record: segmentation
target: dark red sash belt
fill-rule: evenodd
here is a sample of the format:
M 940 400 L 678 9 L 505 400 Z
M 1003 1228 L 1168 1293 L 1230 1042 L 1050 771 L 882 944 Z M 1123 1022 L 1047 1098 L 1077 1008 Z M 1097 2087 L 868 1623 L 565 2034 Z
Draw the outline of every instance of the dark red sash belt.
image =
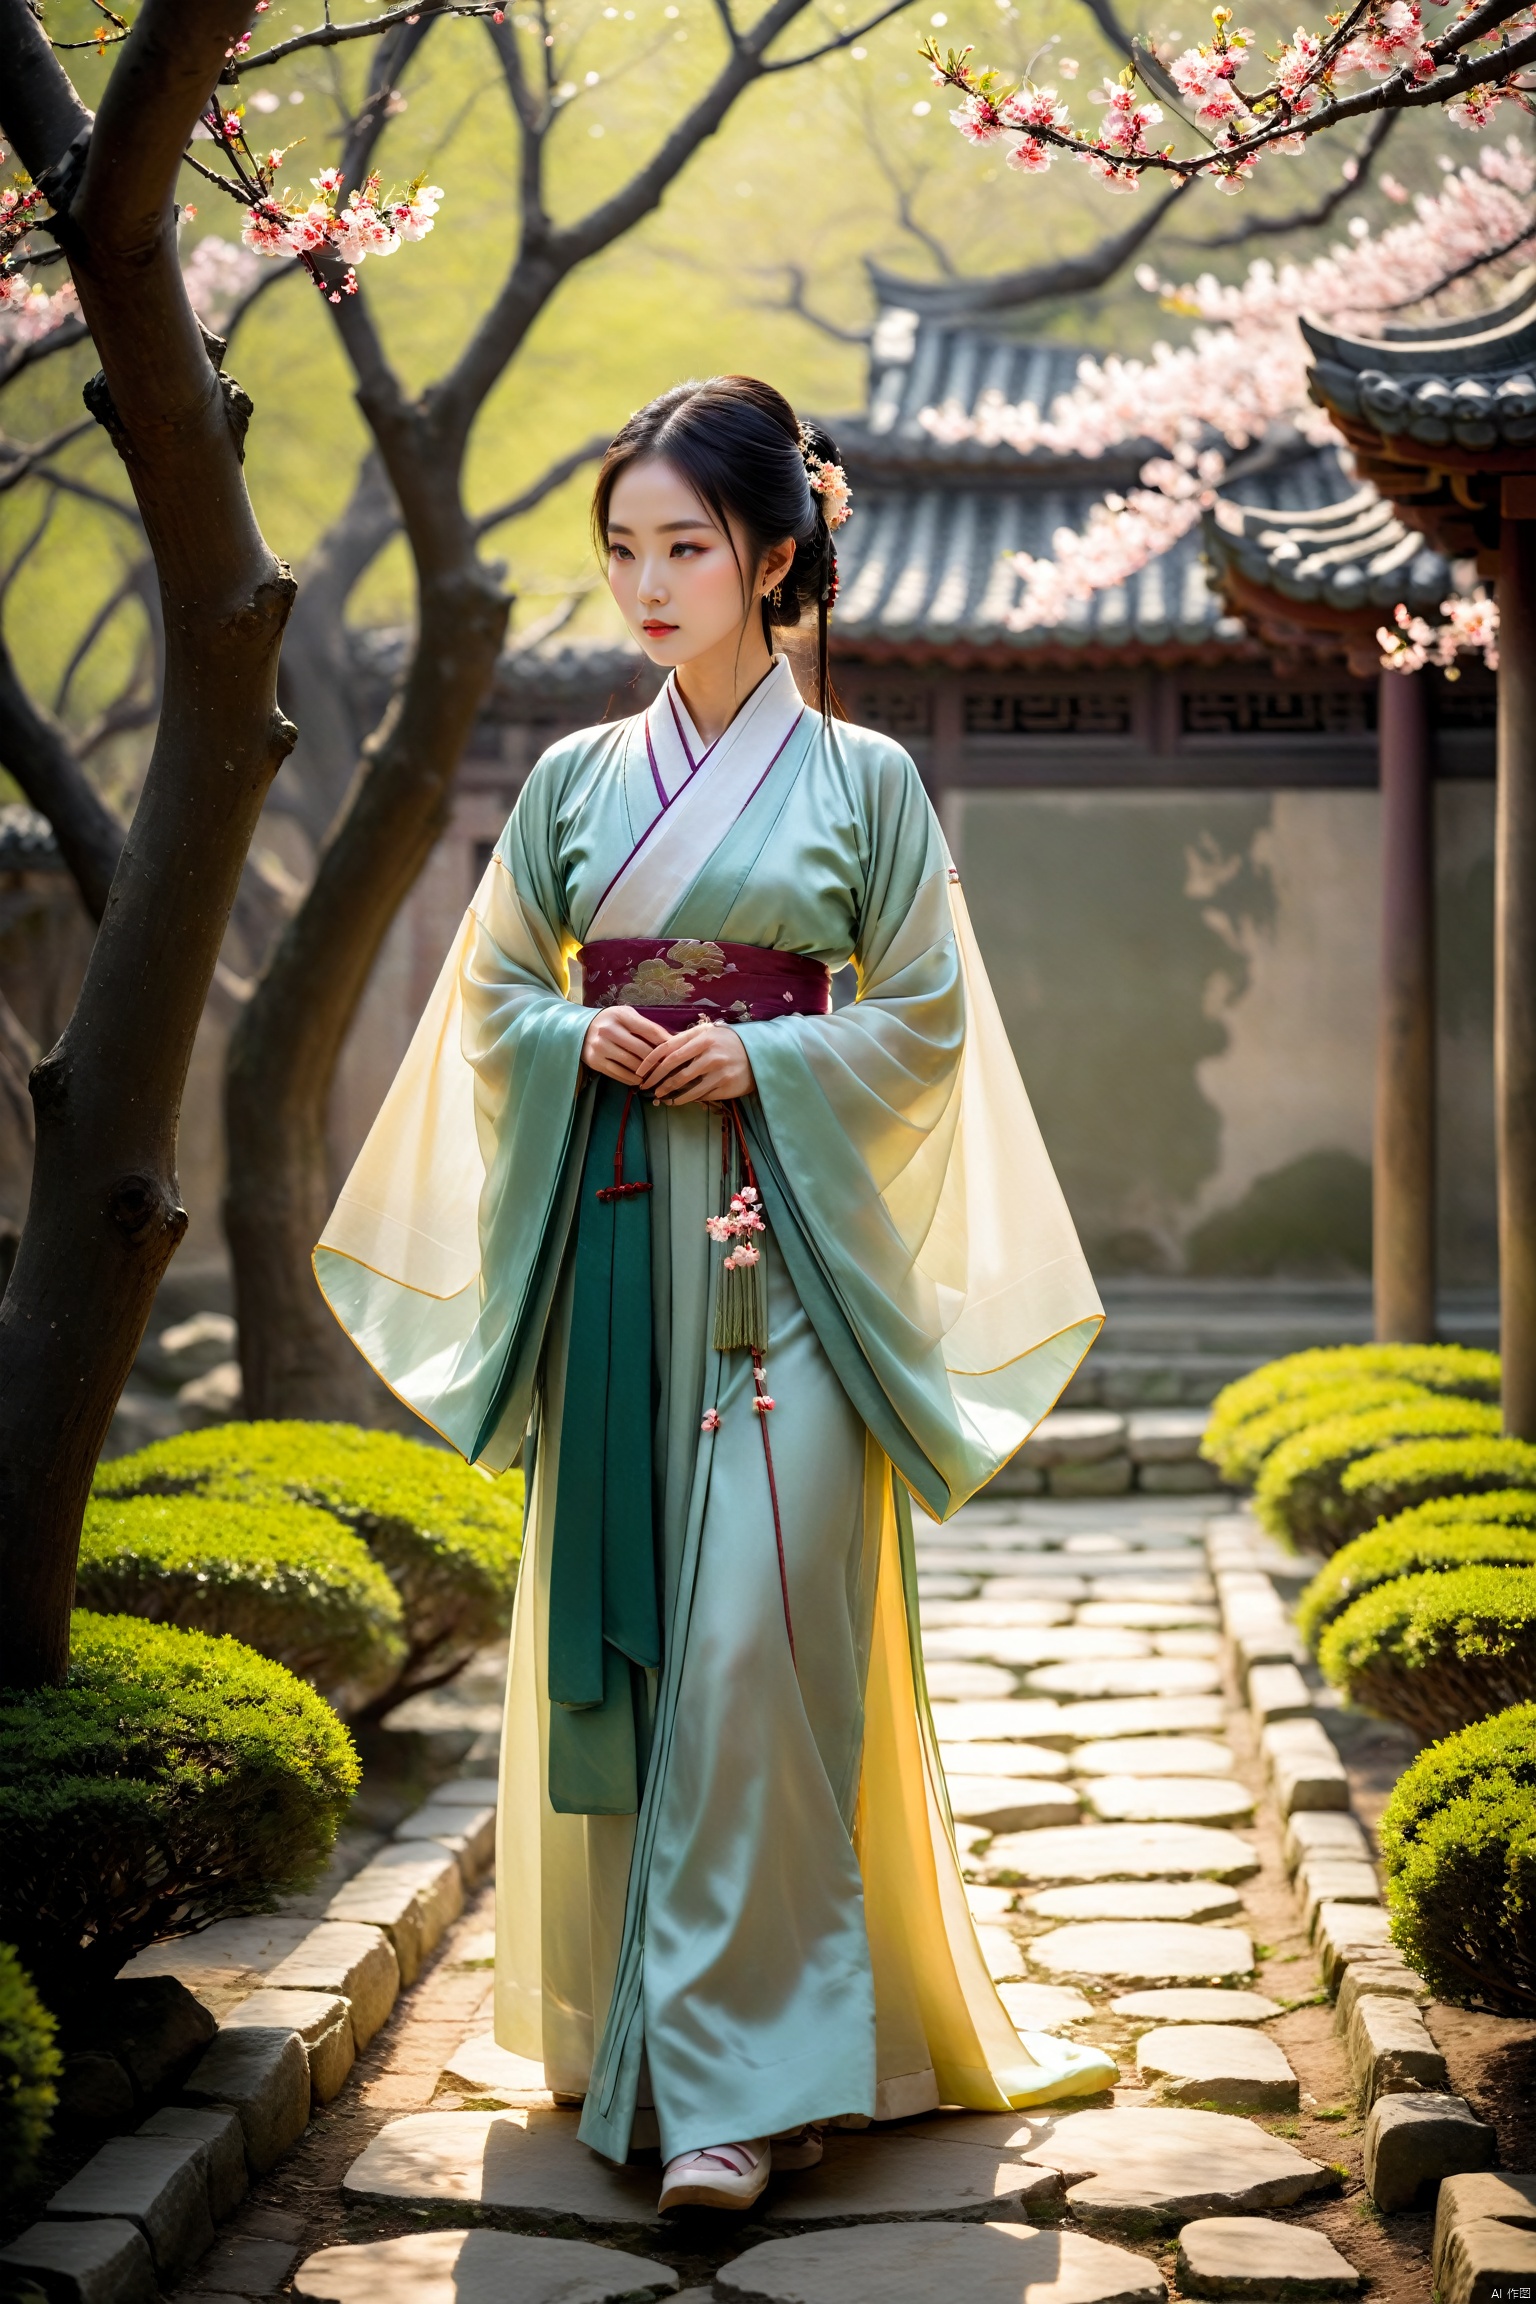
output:
M 728 1023 L 765 1021 L 777 1016 L 827 1014 L 831 1009 L 830 973 L 825 965 L 789 951 L 689 939 L 626 938 L 593 941 L 582 948 L 583 998 L 586 1007 L 629 1006 L 673 1030 L 682 1030 L 704 1018 Z

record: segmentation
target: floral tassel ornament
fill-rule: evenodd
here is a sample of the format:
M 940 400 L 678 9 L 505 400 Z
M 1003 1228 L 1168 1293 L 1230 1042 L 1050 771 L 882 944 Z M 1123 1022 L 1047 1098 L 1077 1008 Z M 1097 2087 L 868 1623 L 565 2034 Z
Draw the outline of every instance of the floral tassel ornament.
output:
M 767 1231 L 756 1188 L 751 1183 L 743 1182 L 730 1193 L 724 1212 L 705 1221 L 710 1237 L 728 1246 L 717 1295 L 714 1347 L 721 1351 L 745 1349 L 759 1355 L 767 1350 L 766 1298 L 761 1253 L 754 1236 Z

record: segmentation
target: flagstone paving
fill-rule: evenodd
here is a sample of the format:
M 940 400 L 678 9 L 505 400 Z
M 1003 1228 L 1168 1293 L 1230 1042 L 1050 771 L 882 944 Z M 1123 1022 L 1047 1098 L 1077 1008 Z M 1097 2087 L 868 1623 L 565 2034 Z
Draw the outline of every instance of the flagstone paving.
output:
M 1330 2090 L 1333 2120 L 1347 2111 L 1342 2048 L 1308 2064 L 1294 2043 L 1331 2035 L 1324 2012 L 1308 2010 L 1318 1968 L 1282 1873 L 1274 1811 L 1253 1812 L 1257 1738 L 1239 1691 L 1225 1687 L 1203 1531 L 1241 1528 L 1224 1500 L 1134 1496 L 1100 1502 L 990 1499 L 918 1539 L 928 1678 L 974 1919 L 1004 2007 L 1017 2030 L 1095 2040 L 1120 2062 L 1119 2086 L 1086 2104 L 994 2114 L 949 2113 L 830 2135 L 820 2169 L 776 2176 L 751 2217 L 658 2214 L 655 2150 L 616 2170 L 578 2143 L 576 2112 L 545 2093 L 542 2069 L 498 2046 L 491 2030 L 487 1891 L 310 2133 L 338 2137 L 292 2291 L 307 2304 L 611 2304 L 624 2296 L 712 2304 L 1166 2304 L 1176 2241 L 1178 2294 L 1268 2298 L 1354 2294 L 1364 2260 L 1384 2301 L 1428 2304 L 1429 2285 L 1379 2286 L 1383 2241 L 1338 2199 L 1340 2148 L 1359 2166 L 1359 2122 L 1323 2127 L 1308 2118 L 1309 2086 Z M 1292 1818 L 1291 1863 L 1364 1858 L 1350 1817 Z M 1365 1910 L 1322 1897 L 1327 1958 Z M 452 1965 L 459 2021 L 427 2016 Z M 201 2281 L 198 2275 L 172 2304 L 232 2304 Z M 463 1805 L 489 1803 L 485 1767 Z M 1278 1930 L 1280 1964 L 1255 1939 Z
M 1092 1922 L 1066 1925 L 1034 1939 L 1029 1948 L 1030 1962 L 1055 1976 L 1098 1979 L 1123 1984 L 1151 1985 L 1250 1976 L 1255 1962 L 1251 1939 L 1239 1930 L 1170 1922 Z

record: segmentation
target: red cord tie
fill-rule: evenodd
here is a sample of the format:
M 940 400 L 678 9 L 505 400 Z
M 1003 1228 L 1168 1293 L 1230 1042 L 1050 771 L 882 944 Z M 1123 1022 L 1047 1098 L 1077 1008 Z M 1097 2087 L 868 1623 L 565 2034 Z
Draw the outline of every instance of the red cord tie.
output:
M 635 1090 L 627 1094 L 621 1117 L 614 1157 L 614 1181 L 611 1187 L 598 1188 L 595 1197 L 601 1202 L 609 1202 L 650 1192 L 653 1188 L 650 1181 L 624 1181 L 622 1175 L 625 1135 L 631 1107 L 634 1101 Z

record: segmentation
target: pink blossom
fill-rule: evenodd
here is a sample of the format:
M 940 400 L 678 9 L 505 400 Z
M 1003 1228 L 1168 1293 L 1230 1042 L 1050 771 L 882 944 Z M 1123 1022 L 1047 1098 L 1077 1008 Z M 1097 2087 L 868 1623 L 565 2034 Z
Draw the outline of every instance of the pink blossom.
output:
M 967 96 L 950 114 L 950 119 L 967 141 L 980 145 L 991 142 L 1003 133 L 1003 125 L 997 109 L 985 95 L 978 93 Z
M 752 1405 L 754 1411 L 760 1414 L 772 1411 L 776 1404 L 773 1398 L 766 1393 L 760 1392 L 753 1396 Z
M 721 1419 L 716 1409 L 711 1408 L 705 1412 L 701 1422 L 701 1432 L 712 1433 L 721 1429 Z

